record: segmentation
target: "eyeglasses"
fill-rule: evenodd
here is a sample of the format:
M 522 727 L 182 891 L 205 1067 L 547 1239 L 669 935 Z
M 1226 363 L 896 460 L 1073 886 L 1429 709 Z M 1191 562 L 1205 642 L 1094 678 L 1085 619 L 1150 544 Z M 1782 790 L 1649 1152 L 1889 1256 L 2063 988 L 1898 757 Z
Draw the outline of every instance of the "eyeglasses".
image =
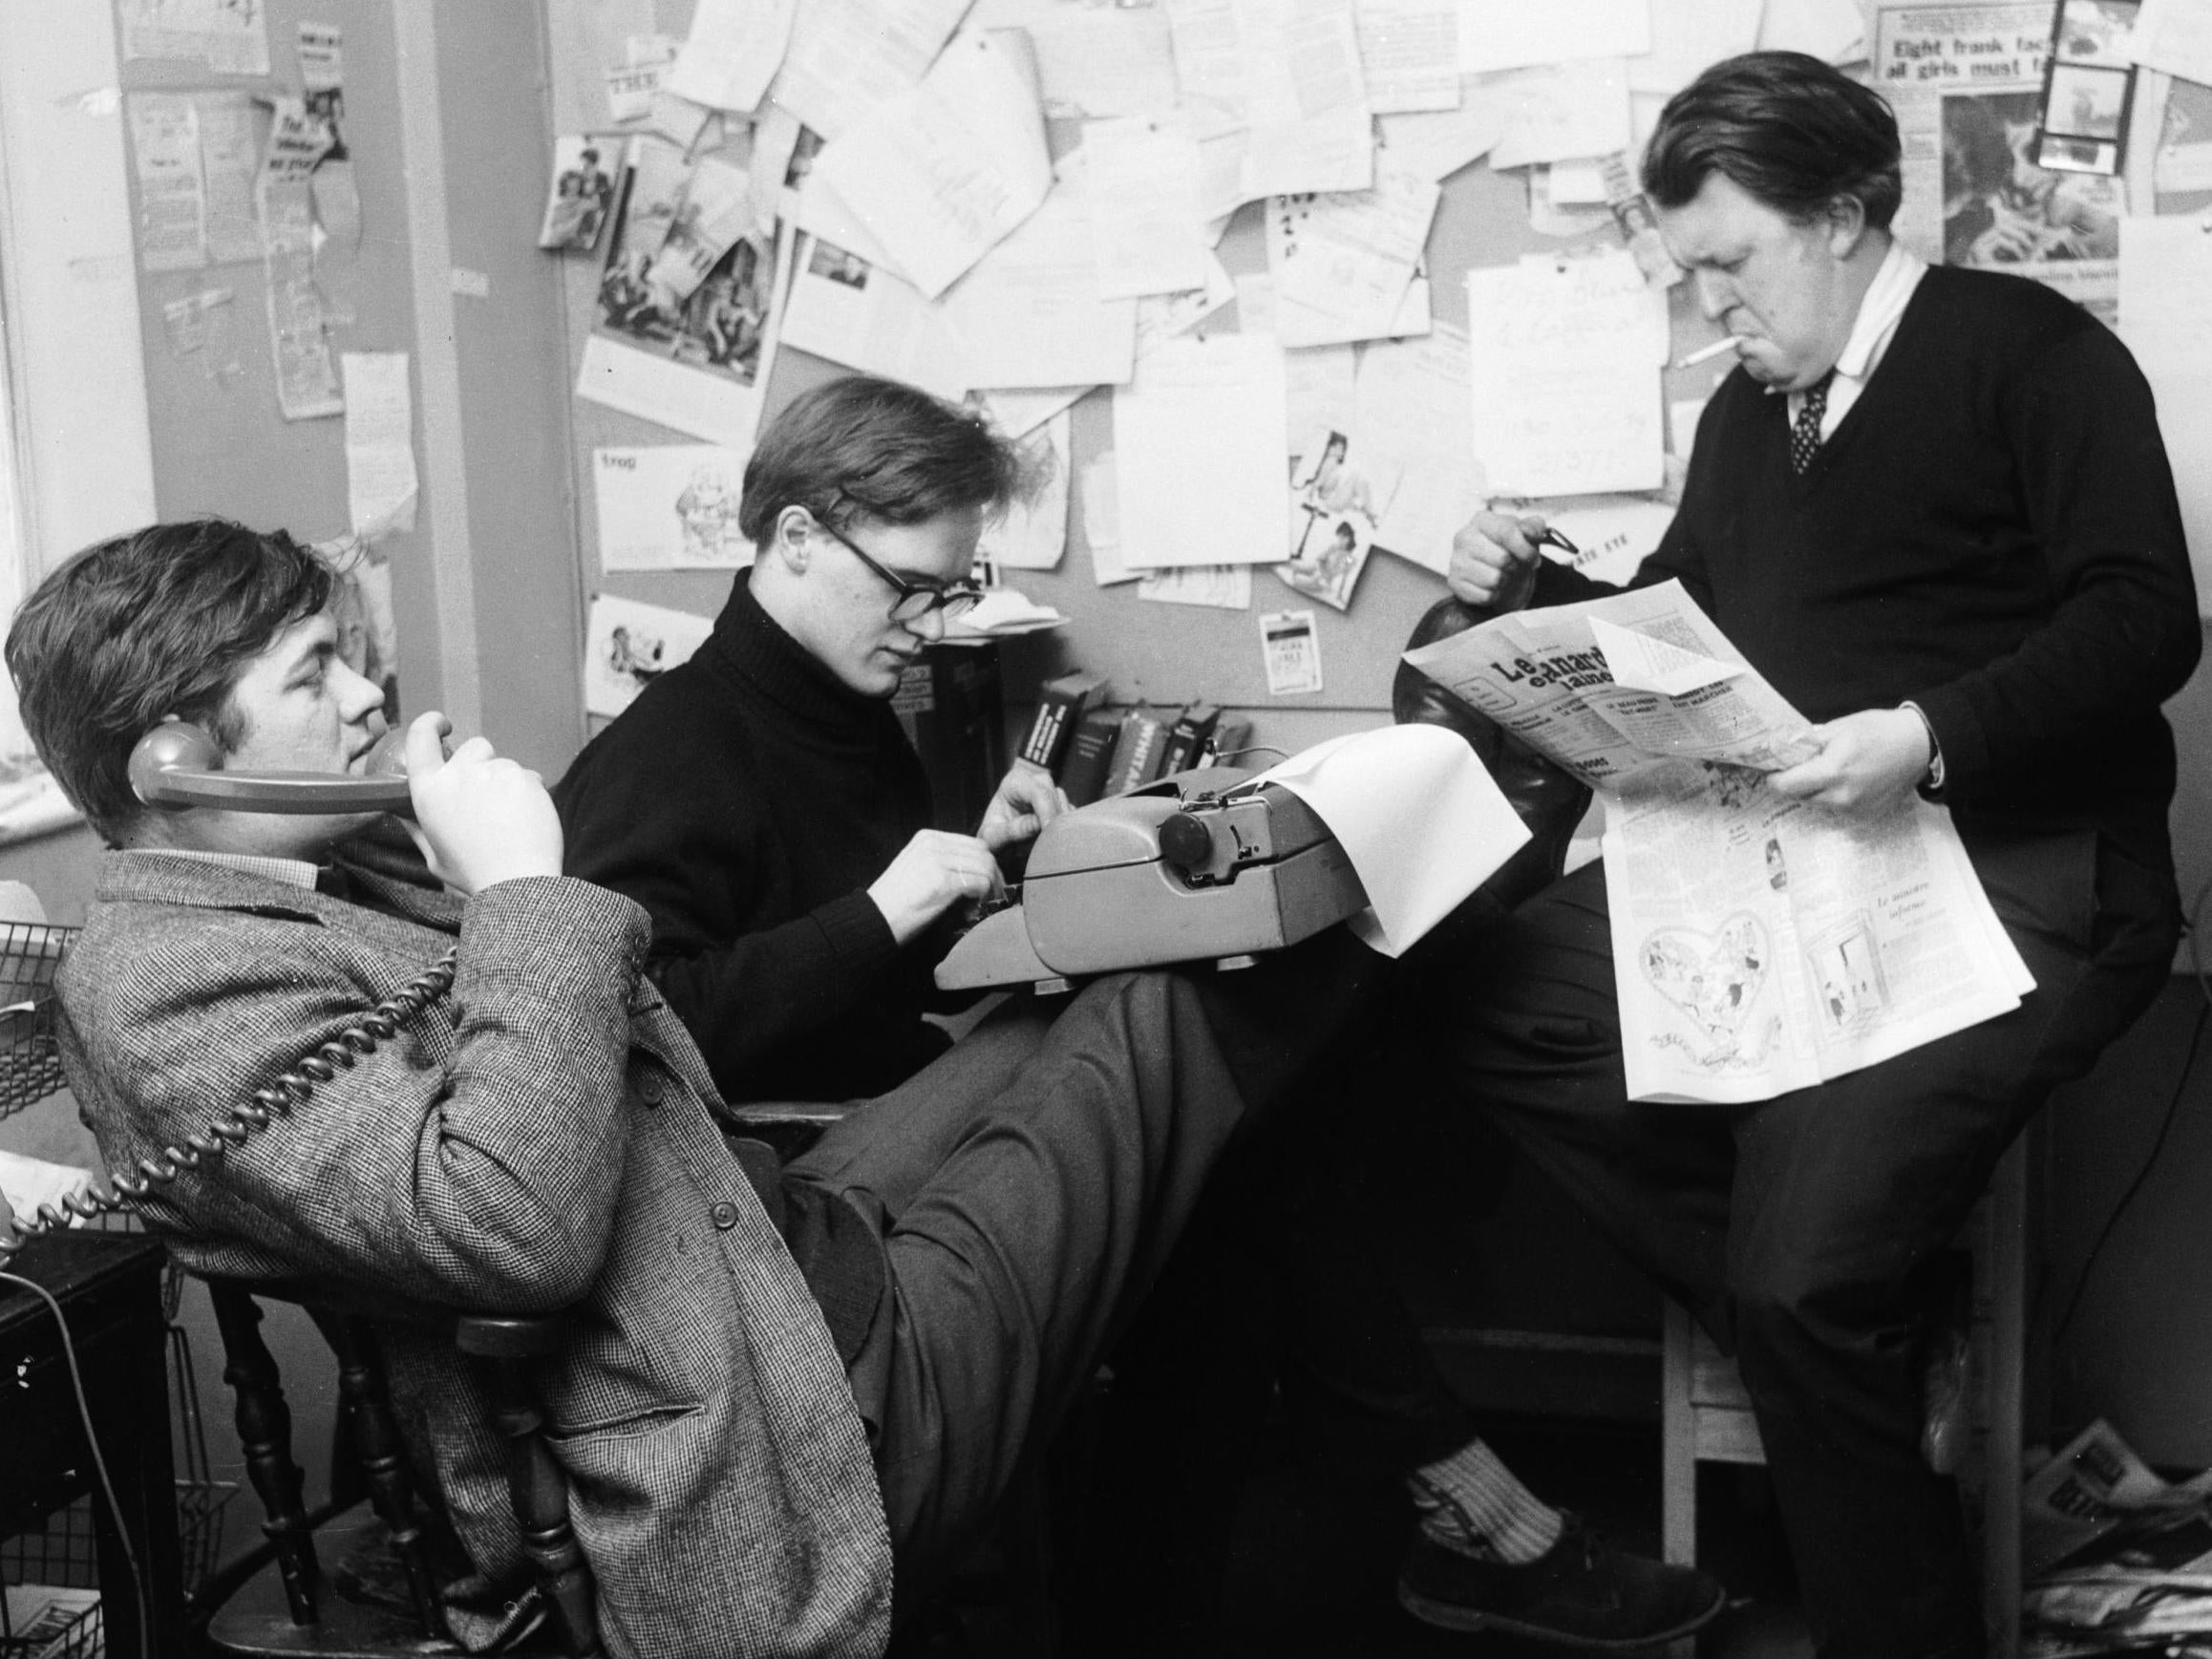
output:
M 947 621 L 965 614 L 982 600 L 982 590 L 969 582 L 959 582 L 943 586 L 907 580 L 889 569 L 818 517 L 812 517 L 813 523 L 857 557 L 864 566 L 894 590 L 896 595 L 888 618 L 897 623 L 914 623 L 933 611 L 940 611 Z

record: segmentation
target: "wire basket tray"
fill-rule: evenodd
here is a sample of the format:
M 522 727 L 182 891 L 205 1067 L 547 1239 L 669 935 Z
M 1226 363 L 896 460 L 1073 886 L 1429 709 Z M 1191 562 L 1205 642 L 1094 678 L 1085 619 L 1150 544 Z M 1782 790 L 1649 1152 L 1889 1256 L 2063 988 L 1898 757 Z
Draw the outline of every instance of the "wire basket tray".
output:
M 41 1585 L 84 1589 L 96 1587 L 99 1580 L 93 1499 L 85 1497 L 50 1514 L 44 1524 L 16 1535 L 0 1543 L 0 1578 L 12 1585 Z M 237 1489 L 237 1482 L 180 1478 L 175 1483 L 181 1585 L 187 1595 L 204 1582 L 222 1558 L 227 1507 Z M 5 1645 L 0 1645 L 0 1659 L 17 1659 Z
M 40 924 L 0 923 L 0 1118 L 4 1118 L 59 1091 L 66 1085 L 53 1034 L 53 981 L 62 956 L 79 929 Z
M 30 1585 L 0 1591 L 6 1602 L 0 1606 L 0 1659 L 95 1659 L 104 1651 L 102 1610 L 96 1595 L 53 1585 Z

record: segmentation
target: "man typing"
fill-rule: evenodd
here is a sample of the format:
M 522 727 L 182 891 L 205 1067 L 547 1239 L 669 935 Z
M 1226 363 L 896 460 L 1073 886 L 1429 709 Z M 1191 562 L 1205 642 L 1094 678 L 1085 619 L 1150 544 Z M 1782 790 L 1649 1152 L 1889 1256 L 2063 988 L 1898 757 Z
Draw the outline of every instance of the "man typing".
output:
M 996 853 L 1035 834 L 1063 805 L 1044 773 L 1016 764 L 972 836 L 933 830 L 927 784 L 889 706 L 902 673 L 976 595 L 968 582 L 983 523 L 1015 493 L 1015 451 L 973 414 L 895 382 L 847 375 L 802 394 L 768 424 L 746 469 L 740 524 L 757 550 L 698 653 L 656 680 L 585 749 L 557 787 L 572 872 L 636 898 L 655 922 L 649 974 L 694 1034 L 727 1099 L 840 1099 L 902 1084 L 946 1045 L 927 1015 L 948 912 L 996 888 Z M 1438 1373 L 1377 1258 L 1378 1235 L 1344 1202 L 1336 1150 L 1303 1125 L 1285 1125 L 1267 1177 L 1242 1179 L 1247 1207 L 1213 1218 L 1204 1260 L 1182 1259 L 1144 1341 L 1116 1353 L 1117 1406 L 1134 1419 L 1157 1385 L 1159 1410 L 1133 1441 L 1201 1490 L 1144 1530 L 1166 1538 L 1196 1510 L 1236 1504 L 1235 1445 L 1259 1423 L 1265 1393 L 1209 1416 L 1192 1410 L 1200 1351 L 1240 1373 L 1276 1363 L 1296 1371 L 1324 1435 L 1350 1443 L 1423 1515 L 1405 1569 L 1432 1621 L 1454 1628 L 1512 1630 L 1542 1640 L 1630 1645 L 1687 1633 L 1719 1611 L 1716 1584 L 1608 1549 L 1522 1486 L 1481 1440 Z M 1318 991 L 1293 961 L 1277 966 L 1278 984 Z M 1146 1604 L 1145 1639 L 1159 1642 L 1167 1617 Z M 988 1023 L 939 1064 L 953 1064 L 994 1029 Z M 1140 1502 L 1157 1509 L 1159 1476 L 1147 1474 Z M 1291 1214 L 1284 1186 L 1312 1195 Z

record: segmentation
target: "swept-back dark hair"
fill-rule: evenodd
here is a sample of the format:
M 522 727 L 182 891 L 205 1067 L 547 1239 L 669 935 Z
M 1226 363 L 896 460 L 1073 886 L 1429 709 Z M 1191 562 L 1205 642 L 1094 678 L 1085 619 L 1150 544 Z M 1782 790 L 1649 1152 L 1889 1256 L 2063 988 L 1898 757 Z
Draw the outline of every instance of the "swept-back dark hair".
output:
M 1895 117 L 1885 99 L 1815 56 L 1794 52 L 1757 52 L 1716 62 L 1670 98 L 1644 153 L 1643 185 L 1658 207 L 1678 208 L 1691 201 L 1715 171 L 1766 205 L 1799 223 L 1818 217 L 1839 196 L 1859 200 L 1869 226 L 1887 228 L 1902 197 L 1901 145 Z
M 324 609 L 332 592 L 333 570 L 283 531 L 261 533 L 221 519 L 156 525 L 93 545 L 49 574 L 21 606 L 4 648 L 26 726 L 44 761 L 70 798 L 112 843 L 146 811 L 131 788 L 126 770 L 131 750 L 144 733 L 171 713 L 206 727 L 224 751 L 235 749 L 246 734 L 230 695 L 238 674 L 286 626 Z
M 738 528 L 756 546 L 765 546 L 783 509 L 801 505 L 831 529 L 843 531 L 859 515 L 899 525 L 919 523 L 954 510 L 999 507 L 1015 496 L 1020 476 L 1020 455 L 979 415 L 899 382 L 856 374 L 831 381 L 802 394 L 780 413 L 758 440 L 745 470 Z

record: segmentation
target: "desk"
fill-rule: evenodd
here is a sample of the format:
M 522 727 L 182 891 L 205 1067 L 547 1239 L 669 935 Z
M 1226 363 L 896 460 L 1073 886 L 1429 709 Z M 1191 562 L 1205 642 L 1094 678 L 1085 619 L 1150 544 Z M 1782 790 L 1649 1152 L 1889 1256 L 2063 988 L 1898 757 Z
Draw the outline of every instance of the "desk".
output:
M 130 1570 L 117 1543 L 117 1521 L 101 1499 L 95 1501 L 106 1651 L 116 1659 L 181 1659 L 185 1653 L 166 1370 L 167 1344 L 160 1293 L 163 1250 L 150 1238 L 121 1233 L 78 1232 L 29 1241 L 11 1270 L 51 1291 L 64 1309 L 83 1377 L 87 1403 L 115 1486 L 120 1525 L 144 1576 L 153 1629 L 143 1633 Z M 0 1537 L 24 1530 L 62 1504 L 98 1489 L 59 1334 L 46 1302 L 19 1287 L 0 1282 Z

